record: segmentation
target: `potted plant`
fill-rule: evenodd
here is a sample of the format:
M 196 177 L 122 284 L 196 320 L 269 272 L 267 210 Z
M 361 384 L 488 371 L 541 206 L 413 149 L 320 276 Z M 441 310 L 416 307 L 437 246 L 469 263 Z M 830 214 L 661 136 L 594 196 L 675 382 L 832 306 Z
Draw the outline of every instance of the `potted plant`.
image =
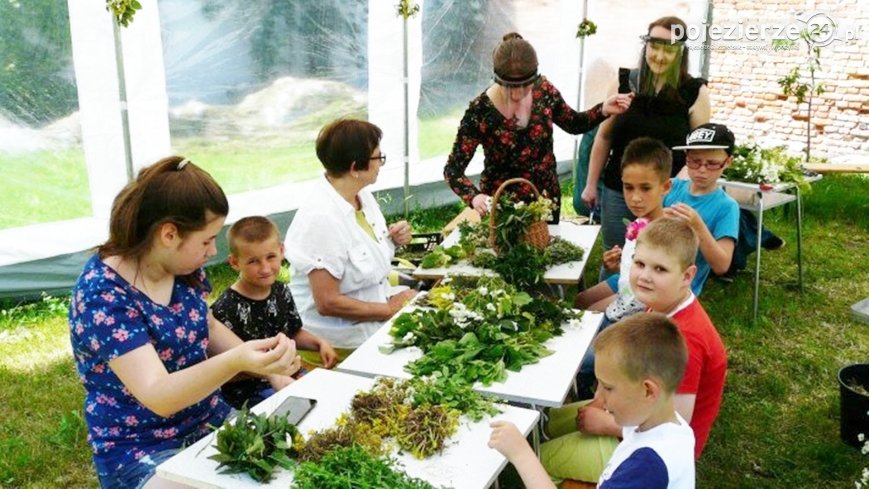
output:
M 845 443 L 861 448 L 869 437 L 869 364 L 852 364 L 839 370 L 838 379 L 840 394 L 840 437 Z

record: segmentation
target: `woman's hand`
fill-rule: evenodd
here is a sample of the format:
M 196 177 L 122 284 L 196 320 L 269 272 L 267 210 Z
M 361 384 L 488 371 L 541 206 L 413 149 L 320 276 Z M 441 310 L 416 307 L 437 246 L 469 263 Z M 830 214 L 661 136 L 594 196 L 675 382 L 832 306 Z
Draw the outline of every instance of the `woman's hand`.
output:
M 270 375 L 266 377 L 266 378 L 272 388 L 276 391 L 278 391 L 289 385 L 295 381 L 291 376 L 281 375 Z
M 481 216 L 485 216 L 489 212 L 489 208 L 491 200 L 490 196 L 486 194 L 480 193 L 473 198 L 471 207 Z
M 247 372 L 265 377 L 272 375 L 291 375 L 300 369 L 300 360 L 296 352 L 295 342 L 287 337 L 282 332 L 273 337 L 259 340 L 248 341 L 234 348 L 238 372 Z
M 412 289 L 408 289 L 389 297 L 388 302 L 393 315 L 401 309 L 405 304 L 411 300 L 417 295 L 418 291 Z
M 586 205 L 589 209 L 593 209 L 599 201 L 597 186 L 595 185 L 592 186 L 586 185 L 582 192 L 581 197 L 582 200 Z
M 619 94 L 613 95 L 606 99 L 603 105 L 602 111 L 605 116 L 620 114 L 628 110 L 634 97 L 634 93 L 628 93 L 626 94 Z
M 412 232 L 411 227 L 407 221 L 402 220 L 389 226 L 389 235 L 392 240 L 398 247 L 409 243 L 412 238 Z

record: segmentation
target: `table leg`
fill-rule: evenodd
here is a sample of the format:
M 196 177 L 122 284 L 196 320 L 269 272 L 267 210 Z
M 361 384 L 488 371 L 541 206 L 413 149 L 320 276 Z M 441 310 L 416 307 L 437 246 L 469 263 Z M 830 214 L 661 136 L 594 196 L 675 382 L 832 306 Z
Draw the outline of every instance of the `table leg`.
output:
M 753 302 L 753 320 L 756 321 L 758 316 L 759 296 L 759 281 L 761 266 L 761 249 L 762 251 L 761 241 L 763 225 L 763 215 L 764 209 L 763 196 L 763 192 L 758 192 L 758 214 L 756 252 L 756 263 L 755 278 Z
M 545 422 L 544 413 L 544 408 L 533 405 L 531 405 L 531 408 L 538 411 L 539 415 L 538 422 L 535 427 L 532 431 L 532 446 L 534 451 L 538 458 L 540 457 L 540 447 L 541 441 L 540 439 L 543 432 Z
M 797 246 L 798 272 L 799 288 L 801 295 L 803 292 L 803 273 L 802 260 L 801 237 L 802 218 L 801 207 L 801 194 L 798 184 L 795 188 L 796 193 L 797 217 Z

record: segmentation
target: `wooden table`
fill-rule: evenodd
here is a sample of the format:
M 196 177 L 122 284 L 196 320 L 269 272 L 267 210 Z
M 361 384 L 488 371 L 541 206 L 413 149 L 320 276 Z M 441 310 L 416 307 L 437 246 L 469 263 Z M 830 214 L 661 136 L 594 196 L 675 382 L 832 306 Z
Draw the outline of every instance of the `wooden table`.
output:
M 578 261 L 570 262 L 552 267 L 545 272 L 543 279 L 546 283 L 558 285 L 568 285 L 577 284 L 582 275 L 594 244 L 600 231 L 600 225 L 581 225 L 570 222 L 561 221 L 558 225 L 549 225 L 550 236 L 558 236 L 581 247 L 584 251 L 583 258 Z M 493 271 L 472 266 L 467 261 L 463 260 L 455 264 L 445 267 L 427 269 L 419 267 L 412 273 L 415 278 L 421 280 L 438 280 L 449 274 L 474 276 L 493 275 Z M 458 243 L 460 234 L 458 229 L 454 229 L 444 240 L 442 244 L 445 248 Z
M 474 423 L 463 417 L 459 427 L 442 453 L 423 460 L 417 460 L 409 454 L 393 454 L 409 475 L 426 480 L 437 487 L 453 487 L 459 489 L 480 489 L 490 487 L 506 464 L 506 459 L 495 450 L 488 448 L 487 444 L 491 430 L 489 423 L 496 418 L 511 421 L 527 436 L 533 430 L 539 414 L 532 410 L 503 405 L 500 415 Z M 316 369 L 251 409 L 256 413 L 270 413 L 290 395 L 315 399 L 319 402 L 298 425 L 303 433 L 332 426 L 341 413 L 349 410 L 352 398 L 359 390 L 367 390 L 373 386 L 375 379 L 322 369 Z M 201 488 L 273 488 L 287 489 L 293 481 L 293 472 L 279 469 L 271 482 L 261 484 L 246 474 L 219 475 L 216 462 L 207 458 L 216 453 L 216 436 L 212 434 L 205 437 L 157 467 L 157 474 L 163 478 Z

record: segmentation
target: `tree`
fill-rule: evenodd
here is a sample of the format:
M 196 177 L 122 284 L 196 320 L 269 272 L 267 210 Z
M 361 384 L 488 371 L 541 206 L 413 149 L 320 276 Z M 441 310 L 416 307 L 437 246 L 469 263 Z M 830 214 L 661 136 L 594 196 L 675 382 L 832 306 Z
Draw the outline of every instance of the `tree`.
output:
M 359 87 L 367 83 L 367 2 L 347 2 L 343 0 L 296 1 L 278 0 L 260 0 L 254 3 L 247 0 L 202 0 L 202 12 L 206 18 L 213 19 L 230 11 L 233 17 L 242 18 L 250 28 L 248 39 L 250 53 L 257 70 L 257 76 L 260 81 L 267 81 L 278 75 L 289 75 L 303 77 L 319 77 L 343 81 Z
M 806 157 L 807 163 L 811 156 L 811 139 L 812 131 L 811 120 L 814 96 L 823 94 L 825 90 L 824 83 L 817 80 L 816 72 L 820 70 L 821 47 L 828 42 L 836 26 L 832 21 L 814 25 L 809 24 L 799 32 L 799 38 L 805 45 L 806 49 L 805 66 L 799 65 L 794 66 L 787 75 L 778 80 L 784 96 L 794 96 L 798 105 L 807 102 Z M 791 49 L 797 44 L 795 40 L 785 39 L 773 40 L 773 47 L 777 50 Z M 806 69 L 808 73 L 806 78 L 802 69 Z
M 0 82 L 0 114 L 17 122 L 37 126 L 64 116 L 77 109 L 78 105 L 71 54 L 71 41 L 67 3 L 55 0 L 8 0 L 0 2 Z

